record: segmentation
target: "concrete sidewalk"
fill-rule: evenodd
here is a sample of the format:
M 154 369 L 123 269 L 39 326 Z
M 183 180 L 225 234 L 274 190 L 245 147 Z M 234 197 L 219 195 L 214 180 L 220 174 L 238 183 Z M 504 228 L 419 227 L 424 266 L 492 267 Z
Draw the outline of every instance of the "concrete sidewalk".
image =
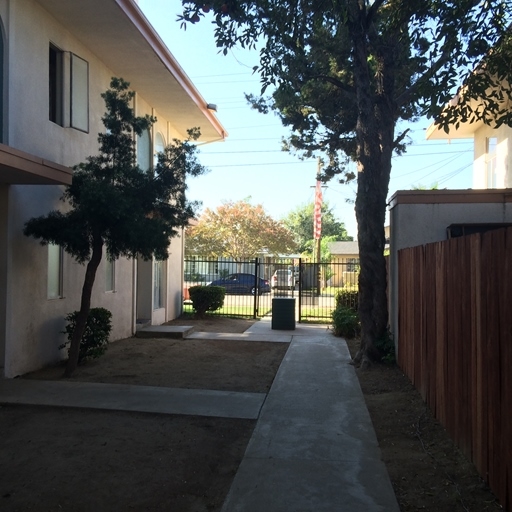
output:
M 98 409 L 134 412 L 139 412 L 250 419 L 257 419 L 266 395 L 263 393 L 167 388 L 162 387 L 68 381 L 47 381 L 27 379 L 12 379 L 8 380 L 0 380 L 0 404 L 3 403 Z
M 334 337 L 325 325 L 297 324 L 294 331 L 272 331 L 270 318 L 263 318 L 241 335 L 188 334 L 190 338 L 219 339 L 228 338 L 248 341 L 291 342 L 268 394 L 158 388 L 157 387 L 26 380 L 22 379 L 0 380 L 0 403 L 12 403 L 82 407 L 170 414 L 185 414 L 257 419 L 257 424 L 221 512 L 400 512 L 379 448 L 373 428 L 345 341 Z
M 334 337 L 324 326 L 298 325 L 296 331 L 286 331 L 293 334 L 291 343 L 264 404 L 248 447 L 221 512 L 400 512 L 380 451 L 354 368 L 349 363 L 351 359 L 345 341 Z M 264 319 L 253 326 L 252 331 L 270 329 L 270 325 Z

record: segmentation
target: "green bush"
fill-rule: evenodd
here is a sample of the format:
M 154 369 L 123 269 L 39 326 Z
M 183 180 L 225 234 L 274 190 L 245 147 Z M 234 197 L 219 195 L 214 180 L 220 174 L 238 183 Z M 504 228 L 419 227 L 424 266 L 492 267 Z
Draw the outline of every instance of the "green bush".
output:
M 91 308 L 88 317 L 85 329 L 80 344 L 78 363 L 90 359 L 98 358 L 105 353 L 108 347 L 109 336 L 112 328 L 111 321 L 112 316 L 111 312 L 104 308 Z M 66 316 L 67 325 L 62 333 L 67 334 L 68 342 L 59 346 L 59 349 L 65 348 L 71 341 L 79 312 L 75 311 Z
M 375 340 L 374 345 L 380 353 L 382 363 L 392 364 L 396 362 L 395 350 L 395 346 L 393 337 L 390 331 L 388 329 L 381 339 Z
M 360 321 L 357 312 L 351 308 L 343 306 L 338 306 L 332 313 L 333 331 L 335 336 L 344 337 L 350 339 L 359 336 L 360 332 Z
M 358 290 L 349 290 L 341 289 L 336 292 L 335 298 L 335 302 L 336 308 L 341 307 L 349 308 L 355 311 L 359 310 L 358 309 Z
M 225 288 L 218 286 L 193 286 L 189 288 L 189 293 L 193 308 L 199 316 L 203 316 L 208 311 L 215 311 L 223 307 L 225 295 Z

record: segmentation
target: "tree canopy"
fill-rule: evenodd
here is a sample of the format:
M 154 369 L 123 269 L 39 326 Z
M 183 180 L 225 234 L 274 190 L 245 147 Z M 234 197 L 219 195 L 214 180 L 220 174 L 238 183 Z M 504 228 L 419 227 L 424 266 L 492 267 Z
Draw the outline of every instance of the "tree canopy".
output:
M 275 220 L 266 213 L 262 205 L 252 205 L 247 201 L 242 200 L 235 202 L 226 202 L 214 210 L 208 209 L 201 215 L 196 225 L 188 228 L 186 234 L 185 244 L 187 256 L 198 255 L 208 257 L 227 257 L 239 262 L 247 261 L 254 258 L 263 252 L 273 255 L 293 253 L 297 248 L 292 234 L 281 222 Z
M 361 322 L 361 348 L 355 360 L 364 364 L 381 357 L 373 342 L 385 336 L 388 322 L 384 249 L 384 225 L 392 156 L 404 152 L 408 129 L 405 124 L 424 114 L 435 117 L 443 126 L 453 123 L 481 120 L 487 123 L 512 123 L 508 103 L 512 99 L 511 34 L 508 30 L 512 10 L 510 1 L 450 0 L 212 0 L 203 13 L 203 1 L 182 0 L 184 8 L 183 21 L 198 22 L 204 16 L 213 16 L 216 43 L 224 53 L 236 45 L 260 49 L 260 65 L 254 69 L 261 75 L 262 93 L 269 92 L 269 97 L 250 97 L 252 104 L 262 112 L 275 111 L 291 132 L 287 147 L 305 157 L 324 156 L 323 181 L 335 177 L 342 182 L 357 178 L 356 214 L 360 255 L 359 293 L 359 314 Z M 357 173 L 346 164 L 351 161 L 357 162 Z M 446 106 L 463 82 L 456 100 Z
M 314 202 L 310 202 L 299 206 L 290 212 L 283 220 L 284 225 L 293 233 L 298 246 L 298 250 L 301 254 L 311 248 L 311 242 L 313 239 L 313 228 L 314 222 L 313 218 L 314 210 Z M 327 201 L 322 202 L 322 238 L 329 237 L 330 241 L 340 241 L 347 240 L 352 241 L 353 237 L 349 236 L 343 222 L 339 221 L 335 216 Z
M 86 161 L 75 166 L 71 185 L 66 188 L 62 199 L 70 207 L 65 211 L 55 210 L 43 216 L 31 219 L 25 224 L 24 234 L 39 239 L 43 245 L 50 243 L 59 245 L 80 263 L 87 263 L 80 310 L 72 338 L 66 375 L 70 375 L 75 369 L 78 359 L 80 342 L 90 308 L 91 295 L 97 269 L 101 261 L 104 246 L 110 261 L 123 256 L 131 258 L 140 257 L 147 260 L 153 257 L 160 260 L 166 259 L 171 239 L 176 236 L 194 214 L 196 205 L 187 201 L 185 194 L 186 186 L 185 179 L 187 175 L 198 175 L 206 171 L 198 162 L 196 155 L 197 147 L 191 142 L 200 136 L 198 129 L 189 130 L 189 140 L 183 141 L 174 140 L 159 156 L 154 172 L 140 169 L 136 164 L 134 138 L 155 123 L 155 118 L 149 116 L 137 117 L 130 106 L 134 95 L 129 89 L 129 83 L 119 78 L 113 78 L 109 90 L 102 94 L 106 107 L 106 112 L 102 119 L 106 131 L 98 135 L 99 155 L 88 157 Z

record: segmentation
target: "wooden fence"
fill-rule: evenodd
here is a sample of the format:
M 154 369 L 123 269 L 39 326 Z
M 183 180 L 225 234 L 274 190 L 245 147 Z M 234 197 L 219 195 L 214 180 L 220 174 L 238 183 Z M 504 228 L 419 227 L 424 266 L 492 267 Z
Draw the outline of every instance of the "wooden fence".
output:
M 434 413 L 489 485 L 505 509 L 512 512 L 512 227 L 402 250 L 398 252 L 399 272 L 399 324 L 398 363 L 418 389 Z

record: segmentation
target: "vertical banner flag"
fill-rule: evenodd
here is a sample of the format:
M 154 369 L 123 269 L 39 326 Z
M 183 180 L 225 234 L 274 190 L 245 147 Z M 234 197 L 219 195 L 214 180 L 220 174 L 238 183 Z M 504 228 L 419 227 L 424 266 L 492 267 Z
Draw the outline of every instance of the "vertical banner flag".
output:
M 321 232 L 322 216 L 321 212 L 322 204 L 322 191 L 321 184 L 320 180 L 317 180 L 316 185 L 315 197 L 314 210 L 314 239 L 318 241 L 321 237 Z

